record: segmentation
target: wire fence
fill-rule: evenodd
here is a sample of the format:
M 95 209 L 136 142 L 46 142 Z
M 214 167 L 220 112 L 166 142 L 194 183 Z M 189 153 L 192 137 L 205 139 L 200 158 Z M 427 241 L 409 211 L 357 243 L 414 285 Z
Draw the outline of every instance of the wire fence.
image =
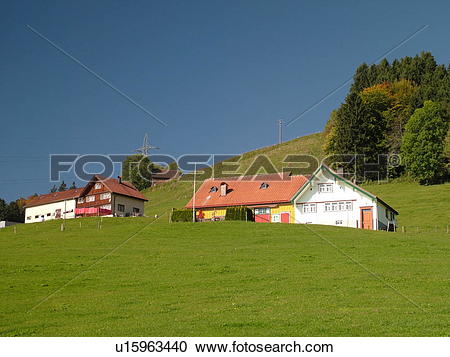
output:
M 417 225 L 399 225 L 397 231 L 403 233 L 443 233 L 450 234 L 450 224 L 446 225 L 421 225 L 423 226 Z

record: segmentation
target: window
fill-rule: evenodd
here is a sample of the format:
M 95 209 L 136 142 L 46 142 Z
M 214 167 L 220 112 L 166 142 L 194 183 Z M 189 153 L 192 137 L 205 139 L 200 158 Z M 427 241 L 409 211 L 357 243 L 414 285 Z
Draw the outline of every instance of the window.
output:
M 273 214 L 272 217 L 272 222 L 275 223 L 279 223 L 280 221 L 280 214 Z
M 77 201 L 79 203 L 84 203 L 84 198 L 83 197 L 79 197 Z
M 211 187 L 209 192 L 212 193 L 219 191 L 217 190 L 219 189 L 215 186 Z
M 39 215 L 35 215 L 35 219 L 38 219 L 39 217 Z
M 331 183 L 321 183 L 318 185 L 319 191 L 320 192 L 329 193 L 333 192 L 333 184 Z
M 138 214 L 140 211 L 140 209 L 135 207 L 133 207 L 133 213 Z
M 269 184 L 264 182 L 260 185 L 260 189 L 267 189 L 269 186 Z
M 109 192 L 107 193 L 102 193 L 100 196 L 100 200 L 104 200 L 112 198 L 111 197 L 111 193 Z
M 102 188 L 102 184 L 100 183 L 96 183 L 95 185 L 95 189 L 101 189 Z
M 125 205 L 121 204 L 118 204 L 117 209 L 119 212 L 124 212 L 125 210 Z
M 270 208 L 255 208 L 255 213 L 256 215 L 261 214 L 270 214 Z
M 31 220 L 31 218 L 33 217 L 29 216 L 28 215 L 27 220 Z
M 335 224 L 338 225 L 342 225 L 343 224 L 343 220 L 336 220 Z
M 101 209 L 111 210 L 111 204 L 108 204 L 100 206 Z
M 51 215 L 51 213 L 47 213 L 47 217 L 50 217 Z
M 336 211 L 334 212 L 341 211 L 351 211 L 353 210 L 353 206 L 351 201 L 342 201 L 338 202 L 325 202 L 325 212 Z
M 317 212 L 317 208 L 316 203 L 309 203 L 311 204 L 306 203 L 304 204 L 302 204 L 302 212 L 305 213 L 315 213 Z
M 87 196 L 86 198 L 86 202 L 91 202 L 95 201 L 95 196 L 91 195 L 93 196 Z

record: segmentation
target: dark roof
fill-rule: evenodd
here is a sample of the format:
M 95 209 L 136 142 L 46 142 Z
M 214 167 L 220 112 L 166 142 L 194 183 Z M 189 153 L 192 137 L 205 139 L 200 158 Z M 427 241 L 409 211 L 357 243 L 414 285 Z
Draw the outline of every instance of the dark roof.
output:
M 153 179 L 172 179 L 177 177 L 181 173 L 177 170 L 168 170 L 164 172 L 156 172 L 151 175 Z

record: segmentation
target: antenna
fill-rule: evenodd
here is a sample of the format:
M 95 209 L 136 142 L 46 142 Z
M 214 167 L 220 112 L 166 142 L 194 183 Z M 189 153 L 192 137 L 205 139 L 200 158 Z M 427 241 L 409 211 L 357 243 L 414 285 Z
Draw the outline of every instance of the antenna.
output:
M 283 136 L 282 138 L 283 131 L 282 133 L 283 129 L 283 124 L 284 124 L 283 120 L 278 120 L 278 131 L 279 143 L 280 145 L 283 141 Z
M 153 146 L 149 144 L 148 134 L 146 133 L 144 137 L 143 144 L 143 146 L 137 149 L 136 148 L 136 152 L 140 153 L 145 156 L 149 156 L 150 152 L 150 150 L 155 149 L 159 149 L 159 147 Z

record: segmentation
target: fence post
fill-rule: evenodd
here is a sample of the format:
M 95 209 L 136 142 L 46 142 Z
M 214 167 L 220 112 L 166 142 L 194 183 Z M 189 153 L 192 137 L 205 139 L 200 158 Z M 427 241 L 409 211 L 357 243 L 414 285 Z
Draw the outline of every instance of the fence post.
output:
M 60 230 L 63 231 L 64 231 L 64 223 L 61 223 Z
M 405 226 L 402 226 L 402 233 L 405 233 L 406 229 L 405 231 Z

